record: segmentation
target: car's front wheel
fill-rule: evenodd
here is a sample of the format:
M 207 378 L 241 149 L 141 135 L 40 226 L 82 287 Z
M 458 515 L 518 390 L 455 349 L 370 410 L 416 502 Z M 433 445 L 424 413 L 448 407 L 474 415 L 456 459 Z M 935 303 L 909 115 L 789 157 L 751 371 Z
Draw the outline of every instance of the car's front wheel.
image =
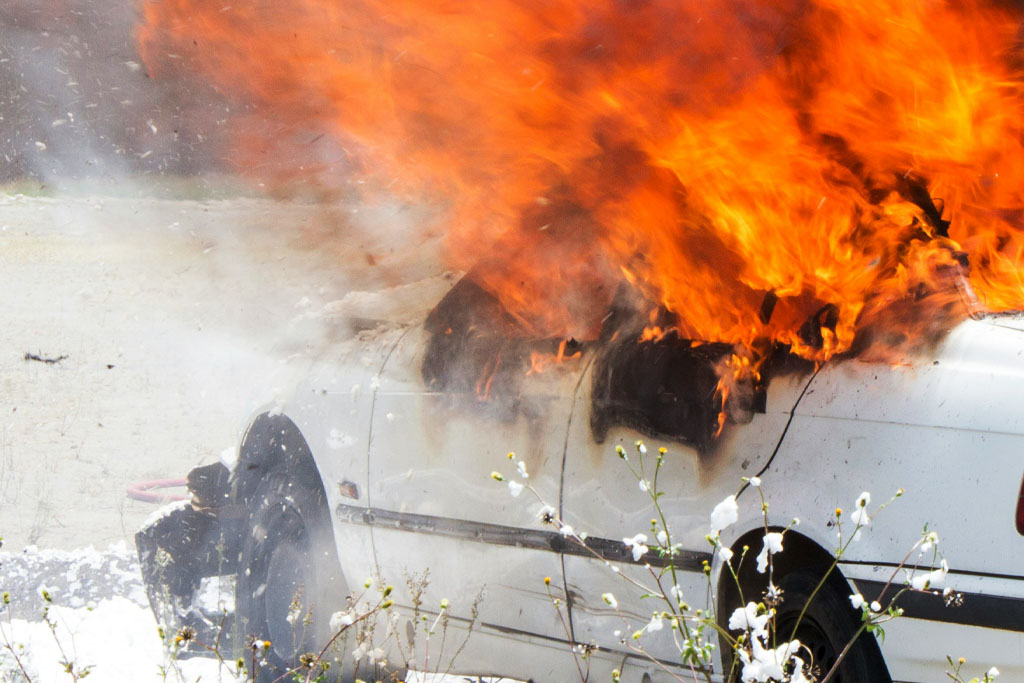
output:
M 250 498 L 248 518 L 244 533 L 236 586 L 236 610 L 242 634 L 271 643 L 267 648 L 256 647 L 257 660 L 264 659 L 257 681 L 273 681 L 289 670 L 300 666 L 300 656 L 307 652 L 318 653 L 331 636 L 329 622 L 332 614 L 345 607 L 346 587 L 337 563 L 325 496 L 319 481 L 306 481 L 279 469 L 266 475 Z

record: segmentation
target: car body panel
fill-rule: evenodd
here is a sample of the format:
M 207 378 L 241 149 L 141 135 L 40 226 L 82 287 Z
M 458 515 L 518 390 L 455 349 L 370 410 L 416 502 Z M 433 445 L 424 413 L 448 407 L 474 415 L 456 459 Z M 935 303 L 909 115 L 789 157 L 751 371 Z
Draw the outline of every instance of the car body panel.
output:
M 943 610 L 924 605 L 933 621 L 924 631 L 936 634 L 936 639 L 887 637 L 881 646 L 892 675 L 898 680 L 935 680 L 943 675 L 945 655 L 962 656 L 997 667 L 1011 680 L 1024 679 L 1024 659 L 1018 646 L 995 650 L 984 643 L 1007 640 L 1015 644 L 1024 625 L 1024 602 L 1016 602 L 1024 588 L 1024 540 L 1014 527 L 1014 516 L 1024 470 L 1024 418 L 1015 399 L 1024 378 L 1024 338 L 1019 331 L 971 319 L 950 333 L 930 359 L 898 364 L 846 361 L 827 365 L 817 375 L 799 405 L 784 442 L 765 477 L 774 523 L 784 524 L 795 515 L 804 520 L 798 530 L 828 549 L 838 542 L 832 509 L 845 509 L 841 520 L 848 540 L 853 524 L 848 514 L 861 491 L 873 492 L 872 511 L 902 487 L 906 492 L 845 550 L 843 573 L 870 583 L 886 582 L 922 534 L 924 524 L 939 533 L 940 547 L 951 569 L 947 583 L 964 593 L 964 605 Z M 1010 637 L 1005 629 L 979 628 L 995 617 L 972 616 L 983 596 L 997 596 L 1012 610 L 1019 610 L 1017 635 Z M 912 551 L 907 562 L 929 566 L 934 559 Z M 951 651 L 938 651 L 939 643 L 950 643 Z M 906 574 L 899 572 L 894 583 L 902 584 Z M 779 482 L 785 482 L 786 492 L 780 495 Z M 815 461 L 828 465 L 824 473 Z
M 542 579 L 552 577 L 551 591 L 560 596 L 561 557 L 549 547 L 552 536 L 522 533 L 542 528 L 537 518 L 541 505 L 528 491 L 513 499 L 507 486 L 491 479 L 494 470 L 514 470 L 505 454 L 514 450 L 528 469 L 530 483 L 544 500 L 558 503 L 566 430 L 579 370 L 573 365 L 524 378 L 524 395 L 513 404 L 483 400 L 477 393 L 425 392 L 420 374 L 425 345 L 423 328 L 413 328 L 402 339 L 384 368 L 375 397 L 370 445 L 370 494 L 375 518 L 372 529 L 376 558 L 388 580 L 395 583 L 398 604 L 411 605 L 415 597 L 399 584 L 404 573 L 419 575 L 429 567 L 430 578 L 420 597 L 427 609 L 435 609 L 443 598 L 449 601 L 451 615 L 466 620 L 477 603 L 481 625 L 565 641 L 569 638 Z

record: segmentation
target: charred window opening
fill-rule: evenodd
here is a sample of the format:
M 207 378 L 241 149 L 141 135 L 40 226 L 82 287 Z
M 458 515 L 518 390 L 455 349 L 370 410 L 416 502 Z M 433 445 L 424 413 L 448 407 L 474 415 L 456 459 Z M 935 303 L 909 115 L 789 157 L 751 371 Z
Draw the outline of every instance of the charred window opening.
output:
M 680 338 L 673 331 L 658 340 L 642 341 L 636 337 L 619 338 L 603 347 L 595 361 L 590 423 L 595 440 L 602 442 L 612 426 L 624 426 L 648 435 L 678 439 L 692 444 L 702 451 L 709 449 L 717 431 L 720 402 L 716 400 L 719 377 L 715 367 L 732 352 L 732 345 L 717 343 L 703 344 Z
M 759 370 L 748 375 L 734 375 L 727 364 L 737 351 L 733 344 L 687 339 L 672 330 L 676 316 L 661 308 L 651 317 L 652 304 L 627 282 L 621 284 L 604 319 L 598 340 L 591 343 L 553 339 L 530 339 L 497 299 L 473 281 L 471 273 L 457 283 L 428 316 L 424 327 L 429 334 L 421 370 L 426 388 L 459 396 L 471 396 L 497 417 L 513 419 L 522 396 L 524 379 L 531 371 L 530 356 L 538 351 L 569 356 L 588 346 L 595 349 L 589 422 L 595 441 L 602 442 L 612 427 L 628 427 L 646 435 L 690 444 L 703 453 L 709 452 L 724 423 L 747 423 L 755 413 L 765 411 L 768 382 L 780 373 L 809 371 L 814 365 L 791 354 L 788 346 L 766 343 L 754 360 Z M 836 307 L 824 306 L 808 319 L 799 332 L 804 345 L 821 347 L 826 329 L 835 330 Z M 766 293 L 760 315 L 770 317 L 776 296 Z M 644 332 L 652 326 L 671 330 L 655 337 Z
M 724 427 L 723 422 L 748 423 L 755 412 L 765 412 L 768 377 L 782 365 L 775 359 L 789 356 L 788 349 L 770 349 L 759 373 L 735 377 L 727 365 L 737 349 L 731 344 L 683 338 L 673 328 L 678 321 L 676 316 L 662 307 L 650 314 L 651 305 L 626 281 L 618 290 L 601 332 L 601 345 L 594 362 L 590 422 L 593 436 L 598 443 L 603 442 L 611 428 L 618 426 L 630 428 L 648 436 L 678 441 L 692 445 L 702 454 L 710 452 L 716 437 Z M 776 298 L 773 293 L 767 293 L 761 307 L 761 317 L 770 317 Z M 653 328 L 668 329 L 668 333 L 652 336 L 645 331 Z
M 470 274 L 456 284 L 428 315 L 424 326 L 429 335 L 420 372 L 428 390 L 473 397 L 474 402 L 492 406 L 496 414 L 513 417 L 521 393 L 523 380 L 531 371 L 531 359 L 539 355 L 554 358 L 572 357 L 584 347 L 575 340 L 527 338 L 520 324 L 505 310 L 497 299 L 474 282 Z

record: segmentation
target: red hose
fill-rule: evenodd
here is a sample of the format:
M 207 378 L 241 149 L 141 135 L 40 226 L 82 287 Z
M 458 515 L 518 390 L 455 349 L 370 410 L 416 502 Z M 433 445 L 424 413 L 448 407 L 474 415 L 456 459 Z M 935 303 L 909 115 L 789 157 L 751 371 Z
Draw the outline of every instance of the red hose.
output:
M 177 478 L 173 479 L 161 479 L 134 483 L 129 485 L 127 489 L 127 497 L 144 502 L 159 503 L 188 500 L 190 496 L 177 494 L 154 492 L 150 490 L 185 486 L 187 482 L 185 478 Z

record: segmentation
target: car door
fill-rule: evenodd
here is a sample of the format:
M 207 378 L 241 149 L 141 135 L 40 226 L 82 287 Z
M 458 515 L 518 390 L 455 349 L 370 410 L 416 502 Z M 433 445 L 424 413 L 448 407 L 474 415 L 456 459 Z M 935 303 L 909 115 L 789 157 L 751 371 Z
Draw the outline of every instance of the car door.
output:
M 382 577 L 395 585 L 396 604 L 409 609 L 418 599 L 427 612 L 436 611 L 442 600 L 448 600 L 451 617 L 465 625 L 478 607 L 477 629 L 556 645 L 560 650 L 568 637 L 551 597 L 561 595 L 562 572 L 558 533 L 538 520 L 542 502 L 527 491 L 514 498 L 506 483 L 493 480 L 492 471 L 516 472 L 506 453 L 513 450 L 528 470 L 528 481 L 547 504 L 558 506 L 567 425 L 581 370 L 578 357 L 537 373 L 512 362 L 506 349 L 482 349 L 475 364 L 469 352 L 452 360 L 451 370 L 466 374 L 440 382 L 437 372 L 446 339 L 419 326 L 408 329 L 384 367 L 376 391 L 371 424 L 369 499 L 373 545 Z M 421 577 L 429 568 L 429 579 L 419 596 L 404 583 L 403 575 Z M 471 647 L 455 666 L 475 666 Z M 486 665 L 497 666 L 501 651 L 491 651 Z M 500 362 L 507 372 L 495 370 Z
M 716 423 L 701 432 L 703 424 L 718 417 L 700 406 L 703 400 L 714 395 L 718 375 L 713 359 L 721 350 L 701 351 L 690 357 L 689 342 L 636 353 L 650 355 L 625 364 L 629 377 L 597 357 L 580 384 L 567 441 L 563 504 L 565 519 L 578 531 L 589 533 L 588 549 L 565 554 L 566 583 L 571 599 L 575 640 L 598 645 L 607 654 L 628 657 L 620 634 L 630 634 L 651 622 L 653 612 L 665 609 L 663 601 L 640 597 L 645 592 L 630 584 L 624 577 L 653 586 L 653 576 L 667 564 L 651 549 L 637 563 L 623 540 L 642 533 L 651 547 L 656 544 L 650 521 L 657 516 L 649 496 L 629 468 L 639 472 L 641 458 L 635 443 L 642 438 L 648 453 L 643 457 L 644 479 L 652 481 L 658 447 L 667 448 L 656 486 L 664 495 L 660 501 L 673 543 L 681 544 L 673 575 L 662 580 L 666 594 L 676 584 L 692 608 L 707 607 L 710 586 L 703 572 L 703 562 L 712 560 L 708 540 L 710 512 L 717 503 L 740 488 L 742 479 L 762 472 L 783 435 L 792 410 L 811 373 L 805 364 L 778 373 L 749 397 L 739 423 L 727 423 L 716 439 Z M 643 636 L 642 644 L 649 653 L 667 662 L 678 661 L 678 651 L 669 628 Z M 619 609 L 609 606 L 601 597 L 605 592 L 615 595 Z M 746 505 L 742 514 L 757 515 L 756 506 Z M 624 448 L 628 462 L 617 457 L 616 445 Z

